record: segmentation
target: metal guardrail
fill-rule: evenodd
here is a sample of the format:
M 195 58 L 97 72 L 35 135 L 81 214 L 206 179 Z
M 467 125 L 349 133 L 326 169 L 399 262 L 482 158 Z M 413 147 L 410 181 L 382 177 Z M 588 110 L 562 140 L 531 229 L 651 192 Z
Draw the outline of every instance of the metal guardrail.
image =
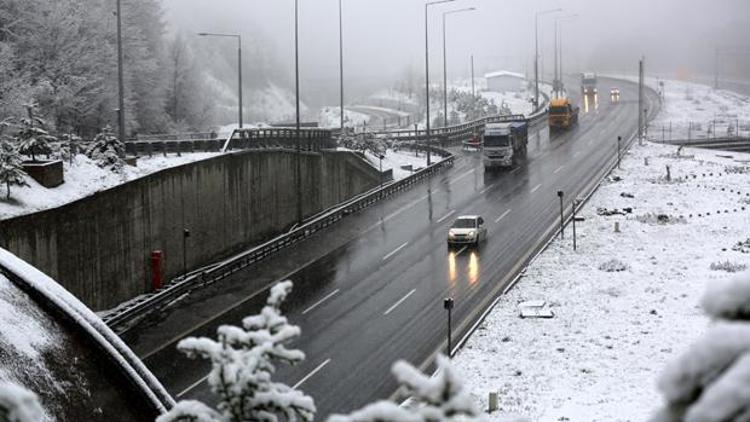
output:
M 746 137 L 719 137 L 721 138 L 701 139 L 666 140 L 652 140 L 652 142 L 669 145 L 691 147 L 713 149 L 739 152 L 744 151 L 750 151 L 750 138 Z
M 373 204 L 408 188 L 426 178 L 454 164 L 454 157 L 451 153 L 438 148 L 420 145 L 413 145 L 409 147 L 424 150 L 429 150 L 443 159 L 407 177 L 361 195 L 326 212 L 301 226 L 249 250 L 193 273 L 172 280 L 161 289 L 145 296 L 104 316 L 103 320 L 115 331 L 121 334 L 131 329 L 137 321 L 154 311 L 161 309 L 181 296 L 195 289 L 209 285 L 266 258 L 283 249 L 301 241 L 347 216 L 366 208 Z
M 229 150 L 236 149 L 296 149 L 297 141 L 296 130 L 289 128 L 255 128 L 251 129 L 238 129 L 233 132 L 228 139 L 217 138 L 215 134 L 197 133 L 186 139 L 170 139 L 176 135 L 156 135 L 157 139 L 132 140 L 125 142 L 126 154 L 135 156 L 174 153 L 209 152 L 221 152 L 226 144 Z M 336 143 L 332 136 L 332 132 L 328 130 L 302 128 L 300 132 L 300 148 L 305 151 L 317 151 L 336 147 Z M 198 135 L 208 135 L 202 138 Z

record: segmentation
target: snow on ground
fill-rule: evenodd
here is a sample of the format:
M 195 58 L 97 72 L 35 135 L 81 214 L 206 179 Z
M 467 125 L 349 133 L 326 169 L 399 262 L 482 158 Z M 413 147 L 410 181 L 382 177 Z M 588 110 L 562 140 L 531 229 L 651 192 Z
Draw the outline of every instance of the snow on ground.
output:
M 525 277 L 502 299 L 454 360 L 476 398 L 486 409 L 489 391 L 499 391 L 501 414 L 522 414 L 539 421 L 644 421 L 659 404 L 655 383 L 666 363 L 675 359 L 705 330 L 709 320 L 697 307 L 707 284 L 730 278 L 731 273 L 710 268 L 750 265 L 750 253 L 731 250 L 734 245 L 750 238 L 750 155 L 686 149 L 678 158 L 675 147 L 648 143 L 641 147 L 635 145 L 614 174 L 623 180 L 605 182 L 579 214 L 586 220 L 577 224 L 578 252 L 573 252 L 570 226 L 563 241 L 557 240 L 528 267 Z M 519 319 L 517 303 L 538 299 L 547 301 L 555 315 L 552 319 Z M 606 216 L 597 214 L 597 209 L 620 210 L 631 207 L 632 214 Z M 672 178 L 688 177 L 688 180 L 665 181 L 666 165 L 670 166 Z M 614 233 L 614 222 L 620 223 L 621 233 Z
M 340 127 L 340 107 L 335 107 L 323 107 L 319 113 L 318 122 L 319 126 L 323 128 L 336 128 Z M 370 120 L 370 116 L 366 114 L 347 109 L 345 108 L 345 127 L 359 127 L 369 122 Z
M 220 153 L 185 153 L 180 156 L 170 155 L 166 157 L 159 155 L 151 157 L 139 157 L 137 161 L 137 167 L 125 166 L 121 174 L 100 168 L 86 156 L 80 154 L 75 157 L 72 164 L 64 161 L 64 175 L 65 183 L 55 188 L 45 188 L 28 176 L 24 176 L 29 186 L 25 187 L 11 187 L 11 199 L 6 201 L 4 189 L 0 197 L 0 220 L 60 206 L 115 186 L 147 175 L 168 168 L 213 157 Z
M 715 134 L 720 137 L 734 134 L 728 130 L 734 131 L 739 123 L 741 136 L 750 136 L 750 97 L 730 91 L 721 89 L 717 90 L 707 85 L 685 81 L 670 80 L 651 77 L 645 77 L 645 84 L 659 92 L 663 83 L 663 98 L 662 109 L 658 117 L 649 124 L 649 135 L 653 140 L 670 139 L 670 124 L 671 126 L 671 139 L 693 139 L 709 137 L 709 132 L 715 122 L 716 127 Z M 637 82 L 637 78 L 621 75 L 609 75 L 613 77 Z M 714 133 L 710 133 L 710 137 L 714 137 Z
M 386 171 L 393 168 L 393 180 L 399 180 L 409 176 L 418 170 L 427 166 L 426 161 L 426 154 L 423 152 L 404 150 L 397 151 L 392 149 L 387 149 L 384 159 L 382 161 L 382 170 Z M 364 156 L 375 168 L 379 169 L 380 161 L 377 156 L 366 150 Z M 433 163 L 441 158 L 433 155 L 431 160 Z M 403 169 L 400 167 L 411 165 L 413 170 Z
M 417 99 L 413 96 L 407 95 L 409 94 L 393 89 L 378 92 L 368 98 L 376 102 L 381 101 L 385 101 L 391 103 L 397 103 L 414 106 L 418 105 Z

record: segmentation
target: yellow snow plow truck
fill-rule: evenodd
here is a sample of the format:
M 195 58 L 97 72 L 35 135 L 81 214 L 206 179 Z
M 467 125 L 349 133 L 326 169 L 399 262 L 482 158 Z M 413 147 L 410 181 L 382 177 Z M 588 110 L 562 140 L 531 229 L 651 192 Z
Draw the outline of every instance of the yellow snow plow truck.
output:
M 552 100 L 551 98 L 548 113 L 549 125 L 550 129 L 568 129 L 578 122 L 578 117 L 579 109 L 577 106 L 573 106 L 567 98 L 557 98 Z

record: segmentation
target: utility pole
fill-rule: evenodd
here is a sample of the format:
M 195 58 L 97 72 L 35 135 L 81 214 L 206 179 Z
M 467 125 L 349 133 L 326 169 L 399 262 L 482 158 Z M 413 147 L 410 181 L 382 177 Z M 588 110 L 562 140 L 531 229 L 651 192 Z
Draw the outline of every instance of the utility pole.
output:
M 554 59 L 553 96 L 554 98 L 558 98 L 558 90 L 559 86 L 558 73 L 558 37 L 559 29 L 558 31 L 559 23 L 555 18 L 554 31 Z
M 118 66 L 118 121 L 120 142 L 124 143 L 126 140 L 125 119 L 124 100 L 124 76 L 123 61 L 122 30 L 121 0 L 117 0 L 116 4 L 117 24 L 117 44 Z
M 560 8 L 536 12 L 535 15 L 535 49 L 534 62 L 535 84 L 535 90 L 534 105 L 535 111 L 539 106 L 539 57 L 538 34 L 538 20 L 540 15 L 552 13 L 561 11 L 563 10 Z
M 444 116 L 444 127 L 448 126 L 447 82 L 447 58 L 446 23 L 446 19 L 448 15 L 462 12 L 472 11 L 476 9 L 473 7 L 461 9 L 444 12 L 442 16 L 443 44 L 443 94 Z

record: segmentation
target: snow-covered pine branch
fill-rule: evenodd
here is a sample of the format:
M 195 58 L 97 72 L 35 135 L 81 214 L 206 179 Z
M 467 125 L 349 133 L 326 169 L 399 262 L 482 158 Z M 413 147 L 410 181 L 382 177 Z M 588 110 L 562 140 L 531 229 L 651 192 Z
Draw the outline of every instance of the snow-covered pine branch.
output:
M 731 281 L 711 286 L 702 300 L 703 309 L 718 321 L 678 359 L 670 364 L 661 376 L 658 384 L 667 404 L 652 418 L 652 422 L 693 421 L 710 422 L 750 420 L 750 320 L 748 310 L 750 306 L 750 271 L 735 276 Z
M 178 348 L 189 356 L 211 359 L 212 368 L 207 378 L 213 392 L 219 395 L 219 403 L 215 411 L 197 402 L 181 402 L 167 414 L 159 418 L 157 422 L 188 421 L 229 421 L 236 422 L 253 420 L 266 421 L 286 420 L 291 421 L 312 421 L 316 409 L 312 398 L 283 384 L 271 380 L 278 362 L 293 364 L 301 362 L 305 357 L 301 351 L 286 348 L 286 344 L 300 335 L 300 329 L 290 324 L 282 314 L 280 307 L 292 289 L 292 282 L 286 281 L 277 284 L 272 288 L 266 305 L 258 315 L 245 318 L 242 327 L 222 326 L 217 329 L 218 340 L 206 338 L 187 338 L 178 343 Z
M 335 415 L 329 418 L 329 422 L 379 422 L 384 421 L 403 422 L 474 421 L 486 420 L 485 416 L 481 413 L 468 392 L 463 386 L 457 374 L 450 364 L 450 360 L 441 354 L 437 359 L 438 371 L 434 377 L 427 376 L 409 363 L 402 361 L 396 362 L 393 366 L 392 371 L 399 384 L 414 401 L 415 405 L 409 408 L 402 407 L 387 401 L 381 401 L 367 406 L 348 415 Z
M 34 393 L 22 387 L 12 383 L 0 383 L 0 421 L 7 422 L 37 422 L 43 420 L 44 412 L 39 402 L 38 396 Z
M 51 151 L 50 142 L 57 140 L 44 129 L 45 122 L 34 114 L 35 105 L 26 105 L 28 115 L 20 120 L 20 129 L 16 135 L 18 146 L 18 150 L 23 154 L 31 156 L 32 161 L 36 161 L 36 154 L 49 154 Z

